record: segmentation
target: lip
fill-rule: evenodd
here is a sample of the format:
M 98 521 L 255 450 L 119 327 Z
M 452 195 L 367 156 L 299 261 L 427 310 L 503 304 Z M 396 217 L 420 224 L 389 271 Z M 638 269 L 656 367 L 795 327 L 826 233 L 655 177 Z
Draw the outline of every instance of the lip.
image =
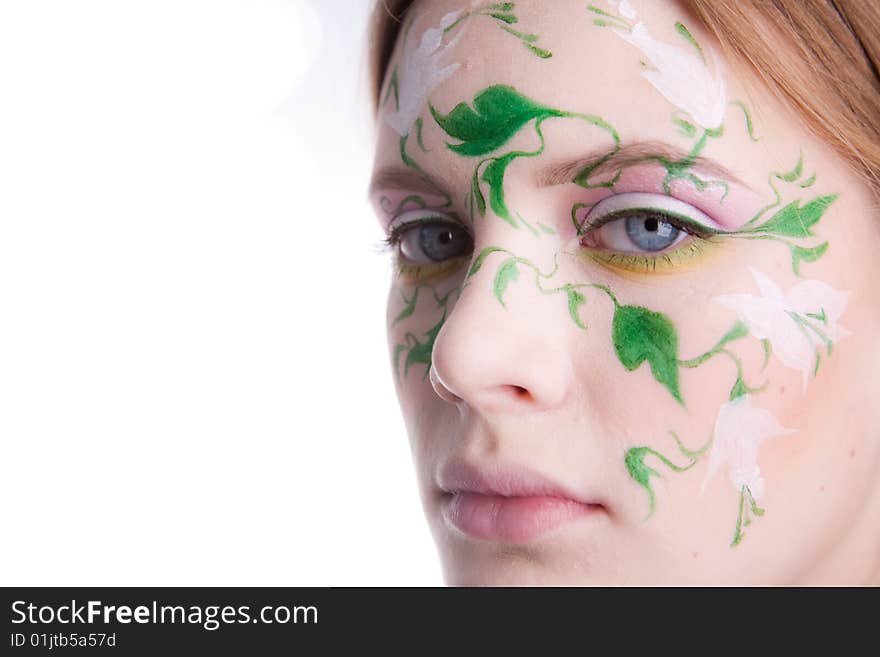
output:
M 605 510 L 602 504 L 579 495 L 563 485 L 529 469 L 512 465 L 497 465 L 490 467 L 481 467 L 462 461 L 449 462 L 439 471 L 438 485 L 444 494 L 441 510 L 446 521 L 457 530 L 474 538 L 507 543 L 528 543 L 578 519 Z

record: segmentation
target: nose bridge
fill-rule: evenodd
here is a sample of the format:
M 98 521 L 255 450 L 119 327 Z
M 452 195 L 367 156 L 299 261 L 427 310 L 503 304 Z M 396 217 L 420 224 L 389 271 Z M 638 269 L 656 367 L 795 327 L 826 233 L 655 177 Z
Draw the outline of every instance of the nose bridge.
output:
M 474 253 L 458 298 L 434 342 L 431 379 L 440 396 L 449 401 L 467 404 L 484 411 L 521 413 L 554 408 L 564 403 L 573 388 L 573 371 L 569 351 L 572 327 L 564 300 L 560 301 L 559 295 L 541 292 L 557 285 L 553 277 L 558 252 L 561 246 L 553 235 L 535 235 L 524 229 L 515 229 L 488 213 L 477 232 Z

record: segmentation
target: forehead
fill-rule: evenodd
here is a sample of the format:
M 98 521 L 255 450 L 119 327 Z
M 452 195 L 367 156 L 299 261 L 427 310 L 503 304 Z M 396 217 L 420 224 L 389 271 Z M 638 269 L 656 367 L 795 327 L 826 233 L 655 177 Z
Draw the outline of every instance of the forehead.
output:
M 505 25 L 478 11 L 484 2 L 470 3 L 466 0 L 431 0 L 416 4 L 412 32 L 417 35 L 424 29 L 437 24 L 445 14 L 456 11 L 471 12 L 471 17 L 462 24 L 464 34 L 456 46 L 455 57 L 468 64 L 457 77 L 461 82 L 469 78 L 476 85 L 501 79 L 510 83 L 529 81 L 536 84 L 535 90 L 557 89 L 556 80 L 572 82 L 580 78 L 605 85 L 614 83 L 615 74 L 624 73 L 637 76 L 641 68 L 638 54 L 611 29 L 615 21 L 598 14 L 596 10 L 620 15 L 611 2 L 600 0 L 594 5 L 576 0 L 556 0 L 552 3 L 535 0 L 521 0 L 509 4 L 514 8 L 508 13 L 516 19 L 516 23 Z M 659 39 L 674 35 L 675 21 L 690 22 L 675 3 L 658 0 L 633 0 L 630 6 L 639 8 L 635 20 L 646 24 Z M 537 37 L 532 43 L 553 55 L 549 57 L 537 56 L 506 28 Z
M 502 3 L 473 0 L 426 0 L 415 3 L 402 26 L 381 92 L 371 199 L 382 198 L 380 182 L 396 169 L 415 169 L 454 197 L 471 186 L 478 153 L 455 152 L 455 140 L 467 141 L 460 129 L 478 131 L 477 142 L 485 136 L 486 122 L 510 137 L 503 149 L 535 149 L 536 130 L 541 131 L 542 157 L 523 160 L 507 172 L 539 180 L 553 165 L 586 160 L 601 152 L 629 144 L 658 154 L 691 151 L 700 135 L 717 127 L 712 142 L 700 158 L 725 170 L 726 178 L 756 189 L 769 169 L 783 165 L 784 153 L 775 143 L 793 138 L 794 122 L 786 124 L 777 102 L 718 55 L 718 46 L 698 21 L 676 2 L 657 0 L 599 0 L 594 4 L 573 0 L 522 0 Z M 531 103 L 577 120 L 538 120 L 529 131 L 498 127 L 517 111 L 496 104 L 496 116 L 489 116 L 489 97 L 508 103 L 511 94 L 497 94 L 498 88 L 510 89 L 520 102 Z M 748 98 L 749 111 L 762 121 L 772 117 L 772 138 L 754 143 L 736 106 L 741 98 Z M 449 118 L 457 112 L 468 115 L 459 130 L 450 130 Z M 755 100 L 772 109 L 771 116 L 756 110 Z M 404 152 L 417 153 L 417 166 L 405 160 Z
M 642 23 L 653 38 L 695 59 L 697 52 L 683 36 L 677 25 L 683 25 L 707 50 L 711 48 L 711 38 L 677 3 L 660 0 L 634 0 L 622 3 L 599 0 L 592 4 L 577 0 L 521 0 L 509 3 L 463 0 L 424 0 L 414 4 L 401 29 L 386 76 L 383 93 L 396 72 L 399 86 L 412 88 L 413 82 L 405 77 L 427 76 L 418 52 L 426 33 L 451 24 L 448 15 L 461 22 L 443 35 L 439 66 L 455 66 L 455 71 L 430 88 L 428 99 L 439 112 L 446 113 L 459 103 L 470 102 L 479 91 L 495 84 L 511 85 L 525 95 L 547 105 L 574 112 L 587 112 L 613 118 L 617 128 L 636 135 L 656 133 L 655 128 L 669 126 L 669 114 L 674 108 L 641 73 L 655 67 L 647 53 L 621 36 L 613 16 L 634 16 L 629 24 Z M 393 101 L 383 106 L 379 116 L 380 137 L 395 137 L 384 130 L 389 112 L 394 113 Z M 547 57 L 537 55 L 527 44 L 551 54 Z M 505 5 L 512 8 L 506 12 L 490 8 Z M 430 118 L 427 102 L 420 109 Z

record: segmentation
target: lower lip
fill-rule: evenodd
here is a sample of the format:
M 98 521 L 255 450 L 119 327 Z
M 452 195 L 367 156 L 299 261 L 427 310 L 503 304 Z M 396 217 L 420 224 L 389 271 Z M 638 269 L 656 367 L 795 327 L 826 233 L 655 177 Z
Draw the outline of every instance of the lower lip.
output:
M 596 513 L 602 505 L 584 504 L 570 499 L 546 496 L 509 497 L 460 492 L 447 497 L 442 511 L 449 523 L 462 532 L 475 538 L 511 543 L 525 543 L 536 539 L 585 515 Z

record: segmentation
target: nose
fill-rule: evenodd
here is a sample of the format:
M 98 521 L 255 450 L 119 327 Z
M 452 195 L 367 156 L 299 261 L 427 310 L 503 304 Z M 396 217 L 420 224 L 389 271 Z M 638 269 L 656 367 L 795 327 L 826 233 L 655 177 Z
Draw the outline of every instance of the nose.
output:
M 463 291 L 435 339 L 429 376 L 434 389 L 441 398 L 456 405 L 467 405 L 485 414 L 511 414 L 520 415 L 551 410 L 564 404 L 572 392 L 574 378 L 569 343 L 571 332 L 565 307 L 555 295 L 544 295 L 536 288 L 534 272 L 522 263 L 517 266 L 519 276 L 505 288 L 502 304 L 497 298 L 493 284 L 495 270 L 506 259 L 503 254 L 495 259 L 489 258 Z

